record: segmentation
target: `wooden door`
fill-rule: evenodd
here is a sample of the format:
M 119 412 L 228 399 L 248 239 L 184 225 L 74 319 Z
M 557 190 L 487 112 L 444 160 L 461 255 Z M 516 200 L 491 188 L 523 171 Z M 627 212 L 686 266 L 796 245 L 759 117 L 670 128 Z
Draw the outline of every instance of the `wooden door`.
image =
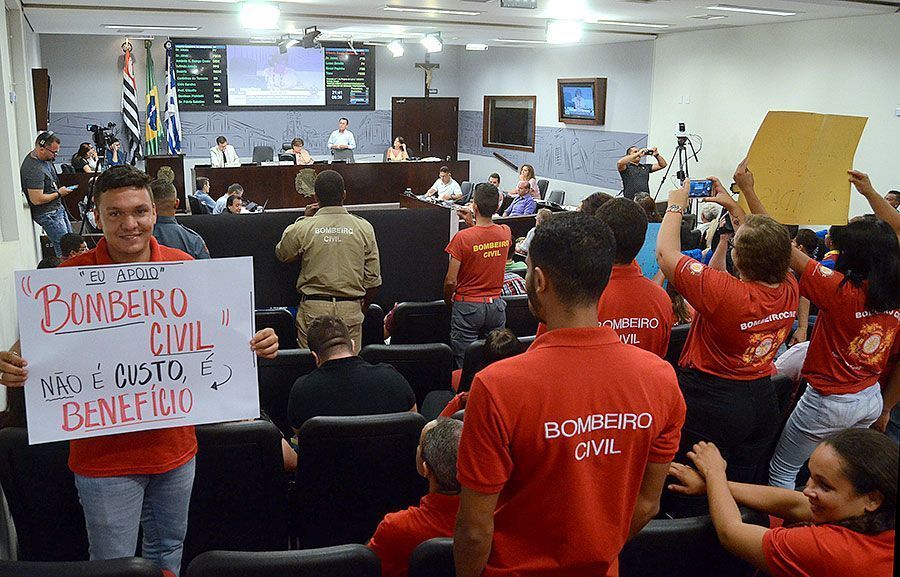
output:
M 432 156 L 447 160 L 456 160 L 458 148 L 458 98 L 425 98 L 425 124 L 423 128 L 425 145 L 427 156 Z
M 420 157 L 428 156 L 422 152 L 425 147 L 425 131 L 423 130 L 424 108 L 423 98 L 409 97 L 392 97 L 392 130 L 391 145 L 394 139 L 399 136 L 404 138 L 407 147 L 407 151 L 410 157 Z

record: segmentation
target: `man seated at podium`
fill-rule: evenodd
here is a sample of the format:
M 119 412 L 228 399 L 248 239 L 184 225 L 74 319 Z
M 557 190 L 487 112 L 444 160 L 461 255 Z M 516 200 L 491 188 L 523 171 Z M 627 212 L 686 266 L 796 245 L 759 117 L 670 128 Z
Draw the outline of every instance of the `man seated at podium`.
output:
M 519 181 L 515 193 L 515 198 L 503 214 L 503 216 L 522 216 L 535 214 L 537 207 L 535 199 L 531 195 L 531 187 L 529 182 L 525 181 Z
M 226 137 L 222 136 L 218 136 L 216 140 L 217 145 L 210 149 L 210 163 L 212 168 L 216 168 L 240 166 L 241 162 L 233 146 L 228 143 Z
M 427 197 L 436 196 L 440 200 L 458 200 L 462 198 L 462 192 L 459 184 L 452 178 L 450 169 L 446 166 L 441 166 L 439 173 L 439 177 L 432 186 L 426 193 Z

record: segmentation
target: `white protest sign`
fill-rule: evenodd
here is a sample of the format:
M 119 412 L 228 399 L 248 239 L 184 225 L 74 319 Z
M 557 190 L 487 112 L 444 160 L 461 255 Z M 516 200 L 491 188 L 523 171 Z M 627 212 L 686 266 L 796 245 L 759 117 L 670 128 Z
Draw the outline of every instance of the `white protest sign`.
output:
M 176 262 L 152 262 L 117 265 L 73 267 L 16 272 L 16 290 L 23 357 L 28 361 L 28 378 L 25 389 L 30 444 L 259 417 L 256 358 L 249 345 L 253 332 L 254 301 L 251 257 Z

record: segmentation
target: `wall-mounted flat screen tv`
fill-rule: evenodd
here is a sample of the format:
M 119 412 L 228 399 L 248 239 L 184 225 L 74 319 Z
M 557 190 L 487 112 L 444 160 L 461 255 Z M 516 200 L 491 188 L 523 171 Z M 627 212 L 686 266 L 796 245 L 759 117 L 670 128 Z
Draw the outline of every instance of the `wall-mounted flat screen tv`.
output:
M 607 78 L 581 78 L 579 79 L 558 79 L 558 117 L 560 122 L 571 124 L 580 124 L 601 125 L 605 123 L 605 113 Z

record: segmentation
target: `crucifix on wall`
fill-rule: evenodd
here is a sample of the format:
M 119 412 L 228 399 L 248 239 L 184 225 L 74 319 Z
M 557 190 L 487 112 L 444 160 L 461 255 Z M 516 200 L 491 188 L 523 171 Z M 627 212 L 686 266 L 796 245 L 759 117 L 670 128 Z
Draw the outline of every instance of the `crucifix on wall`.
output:
M 430 62 L 430 55 L 426 52 L 425 62 L 415 63 L 415 67 L 418 68 L 423 69 L 425 73 L 425 79 L 424 96 L 429 98 L 431 91 L 431 84 L 433 77 L 433 70 L 440 68 L 439 64 Z

